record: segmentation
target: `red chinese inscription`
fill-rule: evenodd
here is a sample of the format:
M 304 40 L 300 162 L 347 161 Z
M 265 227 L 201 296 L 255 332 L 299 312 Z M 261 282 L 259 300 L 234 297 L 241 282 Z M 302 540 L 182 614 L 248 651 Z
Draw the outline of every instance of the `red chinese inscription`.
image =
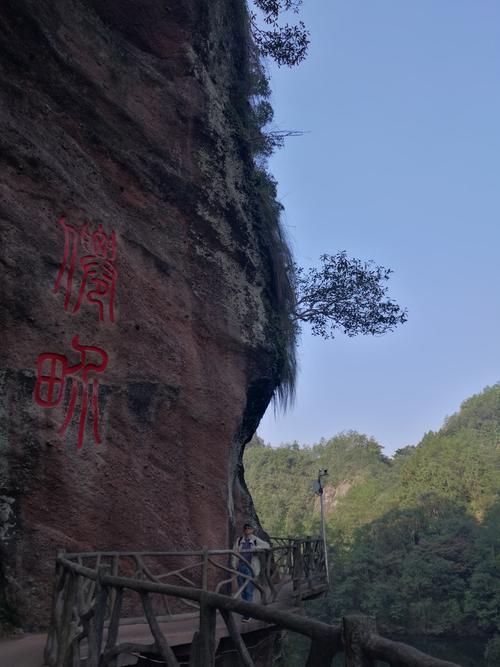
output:
M 100 321 L 106 321 L 115 322 L 114 303 L 118 273 L 115 266 L 116 254 L 116 235 L 114 231 L 109 235 L 104 232 L 102 225 L 92 232 L 89 228 L 89 223 L 85 223 L 79 230 L 68 223 L 64 216 L 60 218 L 59 223 L 64 231 L 64 251 L 63 256 L 53 289 L 57 294 L 62 286 L 65 292 L 64 309 L 76 314 L 80 309 L 84 301 L 97 307 Z M 71 305 L 75 280 L 77 284 L 75 291 L 77 300 Z
M 64 215 L 58 221 L 64 233 L 64 251 L 53 289 L 55 293 L 64 292 L 64 309 L 75 316 L 85 303 L 96 307 L 100 321 L 115 322 L 114 303 L 118 273 L 115 266 L 117 247 L 115 230 L 108 235 L 101 225 L 95 227 L 86 222 L 80 227 L 70 225 Z M 99 430 L 99 376 L 105 371 L 108 364 L 108 353 L 97 345 L 81 345 L 78 335 L 74 335 L 71 341 L 72 349 L 79 354 L 79 360 L 73 364 L 66 355 L 53 352 L 39 354 L 37 362 L 37 376 L 34 395 L 36 403 L 46 409 L 57 408 L 68 399 L 63 422 L 58 431 L 61 436 L 65 434 L 76 413 L 78 421 L 78 450 L 83 446 L 87 417 L 90 411 L 94 440 L 98 445 L 101 441 Z
M 64 398 L 67 381 L 71 383 L 69 395 L 69 400 L 64 421 L 58 431 L 60 435 L 64 435 L 75 413 L 80 393 L 81 395 L 80 409 L 78 420 L 78 437 L 77 446 L 79 450 L 83 445 L 87 415 L 90 409 L 93 419 L 93 435 L 97 445 L 101 442 L 99 431 L 99 409 L 98 398 L 99 382 L 96 376 L 102 374 L 108 365 L 108 354 L 100 347 L 80 344 L 78 335 L 74 335 L 71 342 L 71 346 L 80 356 L 80 360 L 75 364 L 71 364 L 66 356 L 55 353 L 43 353 L 39 355 L 37 362 L 37 378 L 35 388 L 35 400 L 42 408 L 54 408 L 60 405 Z

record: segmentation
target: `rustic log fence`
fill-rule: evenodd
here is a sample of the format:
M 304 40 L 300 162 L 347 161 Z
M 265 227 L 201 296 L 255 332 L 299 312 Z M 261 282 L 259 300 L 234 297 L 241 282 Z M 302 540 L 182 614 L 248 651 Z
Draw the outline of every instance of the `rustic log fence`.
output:
M 279 586 L 285 581 L 292 593 L 290 608 L 299 600 L 316 596 L 325 590 L 325 577 L 321 540 L 292 540 L 261 553 L 263 564 L 260 575 L 250 577 L 260 588 L 261 596 L 259 602 L 247 603 L 238 598 L 242 588 L 230 590 L 227 586 L 228 578 L 234 579 L 239 555 L 229 550 L 184 552 L 184 556 L 195 556 L 198 566 L 186 577 L 186 566 L 163 572 L 154 570 L 152 563 L 158 568 L 165 558 L 179 559 L 179 552 L 146 553 L 60 554 L 57 559 L 52 616 L 44 658 L 46 667 L 116 667 L 121 654 L 153 655 L 161 658 L 167 667 L 179 667 L 178 660 L 160 624 L 176 616 L 171 612 L 163 617 L 154 606 L 156 598 L 171 598 L 182 601 L 197 609 L 193 622 L 194 633 L 191 642 L 190 667 L 214 667 L 216 658 L 216 616 L 220 613 L 243 667 L 255 667 L 234 614 L 248 616 L 278 628 L 295 632 L 310 638 L 311 646 L 305 667 L 329 667 L 334 656 L 344 650 L 346 667 L 375 667 L 375 660 L 383 660 L 392 667 L 460 667 L 453 663 L 433 658 L 409 646 L 383 638 L 378 633 L 373 619 L 360 616 L 346 616 L 340 625 L 330 625 L 275 607 Z M 152 643 L 119 642 L 119 629 L 125 622 L 147 624 L 151 633 Z M 128 617 L 124 611 L 125 595 L 134 595 L 142 611 L 140 617 Z M 184 585 L 163 583 L 177 575 Z M 226 565 L 221 566 L 218 557 L 224 557 Z M 130 573 L 130 561 L 136 569 Z M 202 585 L 196 586 L 199 575 Z M 212 576 L 214 572 L 227 577 Z M 321 570 L 324 584 L 321 589 Z M 137 606 L 130 609 L 136 613 Z
M 290 589 L 292 595 L 299 601 L 326 592 L 325 566 L 322 539 L 308 537 L 297 539 L 272 538 L 272 547 L 268 549 L 257 549 L 256 554 L 260 562 L 259 574 L 254 573 L 251 565 L 246 562 L 239 553 L 228 549 L 215 550 L 144 552 L 103 552 L 61 553 L 60 558 L 96 571 L 104 565 L 109 574 L 147 581 L 188 586 L 218 593 L 228 594 L 237 599 L 250 580 L 256 589 L 260 604 L 274 603 L 284 589 Z M 188 599 L 180 599 L 173 610 L 171 601 L 162 599 L 163 609 L 156 609 L 164 618 L 176 616 L 183 611 L 191 612 L 199 606 Z M 240 561 L 249 567 L 250 574 L 238 573 L 237 566 Z M 239 588 L 235 587 L 236 575 L 243 582 Z M 88 584 L 92 590 L 95 584 Z

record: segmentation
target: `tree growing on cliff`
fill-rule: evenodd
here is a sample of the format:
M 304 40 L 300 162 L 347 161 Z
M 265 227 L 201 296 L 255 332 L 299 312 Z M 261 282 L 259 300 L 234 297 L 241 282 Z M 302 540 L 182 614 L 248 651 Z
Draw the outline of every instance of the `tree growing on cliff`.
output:
M 309 42 L 309 33 L 302 21 L 295 25 L 288 24 L 280 25 L 281 13 L 289 11 L 297 14 L 303 0 L 254 0 L 254 4 L 263 14 L 263 20 L 259 23 L 257 16 L 254 12 L 250 12 L 251 27 L 254 40 L 262 55 L 271 57 L 279 65 L 295 66 L 306 58 Z
M 320 268 L 304 269 L 295 265 L 295 280 L 296 302 L 292 318 L 296 323 L 307 322 L 311 325 L 313 334 L 332 339 L 339 328 L 348 336 L 363 334 L 382 335 L 407 321 L 407 311 L 386 296 L 388 289 L 386 285 L 392 271 L 374 263 L 348 258 L 346 252 L 342 251 L 334 255 L 322 255 Z

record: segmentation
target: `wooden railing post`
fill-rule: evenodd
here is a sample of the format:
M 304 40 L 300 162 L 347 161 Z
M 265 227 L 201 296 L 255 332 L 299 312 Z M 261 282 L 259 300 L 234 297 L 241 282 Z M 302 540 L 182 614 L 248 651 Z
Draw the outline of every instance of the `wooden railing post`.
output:
M 256 553 L 259 563 L 259 573 L 257 576 L 253 575 L 252 579 L 262 587 L 260 603 L 264 605 L 268 605 L 268 591 L 270 591 L 272 597 L 272 585 L 269 578 L 267 577 L 268 569 L 268 565 L 270 553 L 269 551 L 260 551 Z
M 294 596 L 298 599 L 300 599 L 301 589 L 301 582 L 303 571 L 303 563 L 301 546 L 301 542 L 299 541 L 293 543 L 293 569 L 292 573 L 293 581 L 293 590 Z
M 217 611 L 215 607 L 210 606 L 207 601 L 205 591 L 200 596 L 200 613 L 199 646 L 199 658 L 202 661 L 195 667 L 214 667 L 215 663 L 216 641 L 216 615 Z
M 275 603 L 278 593 L 277 585 L 279 587 L 279 582 L 285 575 L 285 573 L 281 571 L 278 563 L 275 558 L 275 553 L 271 550 L 266 550 L 264 553 L 264 560 L 266 568 L 265 571 L 265 579 L 263 582 L 263 586 L 269 590 L 270 594 L 270 601 Z
M 312 559 L 312 544 L 311 540 L 312 540 L 311 536 L 307 536 L 306 541 L 304 547 L 304 572 L 310 588 L 311 586 L 311 580 L 310 582 L 311 577 Z
M 343 639 L 345 651 L 345 667 L 375 667 L 375 661 L 368 658 L 364 651 L 363 646 L 368 644 L 371 636 L 377 634 L 376 620 L 372 617 L 359 615 L 350 615 L 343 618 L 342 622 L 343 626 Z
M 113 650 L 117 642 L 118 636 L 121 613 L 123 594 L 123 588 L 113 588 L 113 594 L 110 599 L 112 603 L 106 643 L 105 649 L 105 653 Z M 109 666 L 112 667 L 117 664 L 117 659 Z
M 243 667 L 255 667 L 255 665 L 236 625 L 232 612 L 221 609 L 220 611 L 232 640 L 238 653 L 240 661 Z
M 109 591 L 109 588 L 103 585 L 103 579 L 110 569 L 110 565 L 100 565 L 98 569 L 97 578 L 96 603 L 95 616 L 95 621 L 97 644 L 97 652 L 100 662 L 101 650 L 102 652 L 104 624 L 106 615 L 106 608 Z
M 179 664 L 174 653 L 161 629 L 155 614 L 151 600 L 148 593 L 144 591 L 141 594 L 141 598 L 146 618 L 156 645 L 163 660 L 168 667 L 179 667 Z
M 50 667 L 54 667 L 56 663 L 57 657 L 59 637 L 60 618 L 62 607 L 62 599 L 64 584 L 65 572 L 63 567 L 58 558 L 65 553 L 61 550 L 57 555 L 56 562 L 52 605 L 50 626 L 48 631 L 47 642 L 44 651 L 44 663 Z
M 73 612 L 76 605 L 77 586 L 76 575 L 72 572 L 64 572 L 64 579 L 63 600 L 61 612 L 59 619 L 60 626 L 59 627 L 57 649 L 56 667 L 66 667 L 67 659 L 70 654 L 73 631 Z
M 294 542 L 290 544 L 289 544 L 287 548 L 286 557 L 286 563 L 285 567 L 289 574 L 293 575 L 293 552 L 295 543 Z
M 104 576 L 108 573 L 109 565 L 103 565 L 99 564 L 97 570 L 97 576 L 95 590 L 95 604 L 93 616 L 88 623 L 88 654 L 87 667 L 99 667 L 101 660 L 101 655 L 103 639 L 104 624 L 106 612 L 106 607 L 109 590 L 103 583 Z

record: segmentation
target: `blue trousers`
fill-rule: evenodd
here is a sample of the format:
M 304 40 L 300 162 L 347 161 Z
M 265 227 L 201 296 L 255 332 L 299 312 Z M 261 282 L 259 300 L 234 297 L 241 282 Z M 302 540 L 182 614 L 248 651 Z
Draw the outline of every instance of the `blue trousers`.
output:
M 248 602 L 252 602 L 253 597 L 254 587 L 253 581 L 249 580 L 244 577 L 237 576 L 238 589 L 247 581 L 246 587 L 242 590 L 241 596 L 243 600 Z M 252 571 L 249 566 L 245 564 L 240 562 L 237 568 L 238 572 L 240 572 L 244 575 L 252 576 Z

